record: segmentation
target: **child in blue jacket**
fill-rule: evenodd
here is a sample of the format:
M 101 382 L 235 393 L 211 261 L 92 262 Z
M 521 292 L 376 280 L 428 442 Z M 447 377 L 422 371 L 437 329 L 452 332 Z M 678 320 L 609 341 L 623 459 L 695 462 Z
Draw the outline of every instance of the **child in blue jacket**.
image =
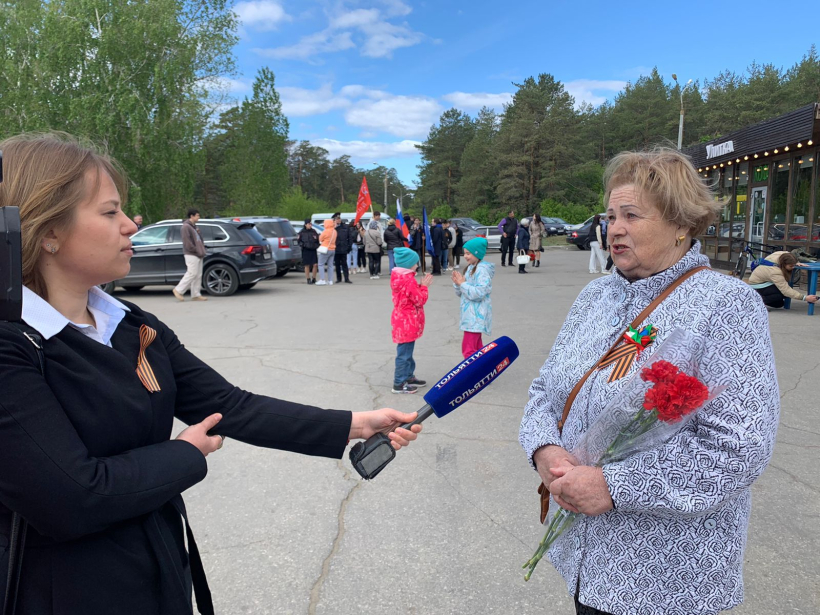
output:
M 461 309 L 460 328 L 464 333 L 462 345 L 462 354 L 465 359 L 483 347 L 482 334 L 490 335 L 492 323 L 492 307 L 490 298 L 494 273 L 494 264 L 482 261 L 487 252 L 487 239 L 477 236 L 464 244 L 464 258 L 467 264 L 463 272 L 453 271 L 452 278 L 455 292 L 461 299 Z

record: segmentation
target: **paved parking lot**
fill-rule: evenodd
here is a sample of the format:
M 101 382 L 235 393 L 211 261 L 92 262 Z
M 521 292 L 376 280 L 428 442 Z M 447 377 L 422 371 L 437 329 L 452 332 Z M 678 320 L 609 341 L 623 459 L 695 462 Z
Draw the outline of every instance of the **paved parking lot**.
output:
M 253 448 L 232 440 L 210 458 L 208 479 L 185 494 L 191 520 L 200 545 L 219 614 L 502 613 L 575 613 L 562 581 L 546 561 L 526 584 L 521 569 L 544 533 L 538 522 L 537 475 L 529 468 L 516 438 L 529 384 L 543 363 L 571 303 L 591 277 L 587 272 L 588 252 L 556 249 L 546 251 L 541 269 L 517 276 L 515 268 L 497 269 L 493 291 L 494 335 L 508 335 L 518 343 L 522 354 L 511 370 L 475 400 L 443 419 L 428 419 L 423 435 L 373 482 L 363 483 L 348 463 Z M 362 410 L 388 406 L 412 412 L 422 404 L 421 396 L 391 395 L 394 349 L 390 336 L 391 297 L 386 275 L 377 281 L 360 274 L 352 277 L 354 284 L 329 287 L 306 286 L 303 276 L 290 273 L 285 278 L 263 282 L 251 291 L 202 303 L 175 303 L 168 287 L 120 294 L 161 317 L 192 350 L 235 384 L 256 392 L 326 407 Z M 791 311 L 770 314 L 782 401 L 782 414 L 774 460 L 754 487 L 753 513 L 746 558 L 746 603 L 732 612 L 741 615 L 820 613 L 820 568 L 818 451 L 820 447 L 818 420 L 820 315 L 808 318 L 804 302 Z M 418 376 L 432 381 L 460 360 L 459 304 L 445 275 L 435 279 L 426 311 L 427 327 L 415 350 Z

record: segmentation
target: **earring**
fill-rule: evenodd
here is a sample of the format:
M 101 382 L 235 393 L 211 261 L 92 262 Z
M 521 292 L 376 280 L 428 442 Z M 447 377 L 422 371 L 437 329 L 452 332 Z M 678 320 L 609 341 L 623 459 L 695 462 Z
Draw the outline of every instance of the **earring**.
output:
M 685 239 L 685 235 L 681 235 L 676 238 L 675 246 L 680 246 L 684 240 Z
M 51 254 L 55 254 L 57 250 L 56 249 L 55 247 L 51 247 Z

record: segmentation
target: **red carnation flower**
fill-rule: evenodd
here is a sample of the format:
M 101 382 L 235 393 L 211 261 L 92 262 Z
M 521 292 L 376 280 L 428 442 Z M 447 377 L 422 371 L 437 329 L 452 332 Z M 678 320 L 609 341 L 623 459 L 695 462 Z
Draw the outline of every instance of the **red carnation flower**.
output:
M 698 409 L 708 399 L 708 388 L 696 378 L 679 371 L 671 380 L 658 382 L 646 392 L 643 407 L 648 410 L 655 410 L 659 420 L 672 423 L 680 421 L 685 416 Z
M 662 361 L 657 361 L 649 367 L 647 367 L 642 370 L 641 377 L 644 381 L 658 383 L 670 381 L 679 373 L 679 369 L 673 364 L 667 361 L 660 360 Z

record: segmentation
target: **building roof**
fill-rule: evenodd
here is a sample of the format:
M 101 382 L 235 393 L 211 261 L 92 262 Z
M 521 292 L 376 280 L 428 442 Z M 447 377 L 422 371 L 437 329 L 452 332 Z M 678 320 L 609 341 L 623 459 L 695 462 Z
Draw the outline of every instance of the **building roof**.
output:
M 684 149 L 683 153 L 689 156 L 696 167 L 701 168 L 756 154 L 763 158 L 766 151 L 772 156 L 775 149 L 800 143 L 804 146 L 820 132 L 820 103 L 812 103 L 785 114 L 733 132 L 708 142 Z

